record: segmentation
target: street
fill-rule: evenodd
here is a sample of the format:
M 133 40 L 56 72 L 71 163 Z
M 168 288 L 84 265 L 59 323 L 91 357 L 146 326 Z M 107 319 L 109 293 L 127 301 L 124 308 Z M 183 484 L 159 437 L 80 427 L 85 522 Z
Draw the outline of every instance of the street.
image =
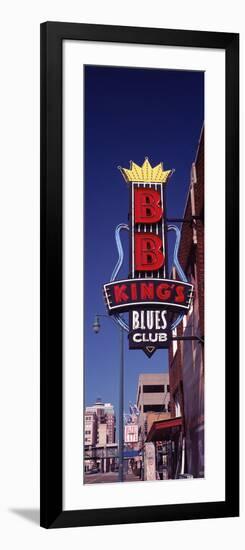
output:
M 104 483 L 111 483 L 118 482 L 118 472 L 112 472 L 104 473 L 98 472 L 100 473 L 90 474 L 85 474 L 85 484 Z M 133 481 L 134 482 L 140 481 L 139 477 L 134 475 L 131 471 L 131 473 L 125 474 L 124 477 L 124 481 L 129 482 Z

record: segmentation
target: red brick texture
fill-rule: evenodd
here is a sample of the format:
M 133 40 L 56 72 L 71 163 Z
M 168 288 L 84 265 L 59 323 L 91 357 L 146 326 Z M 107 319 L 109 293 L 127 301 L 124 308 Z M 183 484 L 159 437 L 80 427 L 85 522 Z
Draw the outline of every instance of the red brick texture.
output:
M 194 192 L 195 214 L 199 219 L 182 224 L 180 245 L 179 250 L 179 260 L 181 265 L 189 280 L 193 282 L 195 290 L 194 299 L 198 301 L 200 335 L 204 337 L 204 131 L 202 131 L 195 162 L 196 176 L 196 181 L 194 184 Z M 171 415 L 175 417 L 174 395 L 178 390 L 182 416 L 184 421 L 184 405 L 183 386 L 182 363 L 182 342 L 178 340 L 177 350 L 174 356 L 172 345 L 169 349 L 169 372 L 171 400 Z M 192 220 L 192 210 L 191 193 L 189 189 L 184 216 L 185 220 Z M 181 322 L 177 329 L 177 336 L 183 335 L 183 325 Z

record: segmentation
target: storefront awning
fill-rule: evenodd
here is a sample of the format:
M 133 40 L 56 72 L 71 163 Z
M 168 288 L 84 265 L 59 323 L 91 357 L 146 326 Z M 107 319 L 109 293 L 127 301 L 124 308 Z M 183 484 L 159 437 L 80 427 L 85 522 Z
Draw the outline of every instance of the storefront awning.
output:
M 176 417 L 178 418 L 173 418 L 164 420 L 154 421 L 152 425 L 146 440 L 147 442 L 152 441 L 162 441 L 166 440 L 171 439 L 171 436 L 176 430 L 182 426 L 182 417 Z

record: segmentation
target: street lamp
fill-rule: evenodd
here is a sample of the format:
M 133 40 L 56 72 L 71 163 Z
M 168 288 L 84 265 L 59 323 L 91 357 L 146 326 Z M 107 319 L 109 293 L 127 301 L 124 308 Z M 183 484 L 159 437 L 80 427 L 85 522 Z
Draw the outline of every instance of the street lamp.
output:
M 119 447 L 118 451 L 119 457 L 119 466 L 118 475 L 119 481 L 124 482 L 123 461 L 124 439 L 124 419 L 123 415 L 124 405 L 124 331 L 122 327 L 120 329 L 120 368 L 119 391 Z M 99 332 L 101 327 L 100 322 L 100 317 L 106 317 L 108 320 L 108 316 L 103 314 L 96 314 L 92 327 L 96 335 Z

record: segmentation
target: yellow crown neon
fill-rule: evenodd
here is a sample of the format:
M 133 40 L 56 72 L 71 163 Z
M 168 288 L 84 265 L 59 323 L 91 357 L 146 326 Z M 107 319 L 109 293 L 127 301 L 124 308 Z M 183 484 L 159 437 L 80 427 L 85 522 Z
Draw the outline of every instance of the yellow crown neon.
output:
M 120 170 L 126 182 L 135 182 L 158 183 L 166 183 L 174 171 L 175 170 L 170 170 L 164 171 L 162 162 L 156 166 L 152 167 L 147 157 L 146 157 L 142 166 L 138 166 L 137 164 L 130 160 L 130 169 L 123 168 L 119 167 Z

